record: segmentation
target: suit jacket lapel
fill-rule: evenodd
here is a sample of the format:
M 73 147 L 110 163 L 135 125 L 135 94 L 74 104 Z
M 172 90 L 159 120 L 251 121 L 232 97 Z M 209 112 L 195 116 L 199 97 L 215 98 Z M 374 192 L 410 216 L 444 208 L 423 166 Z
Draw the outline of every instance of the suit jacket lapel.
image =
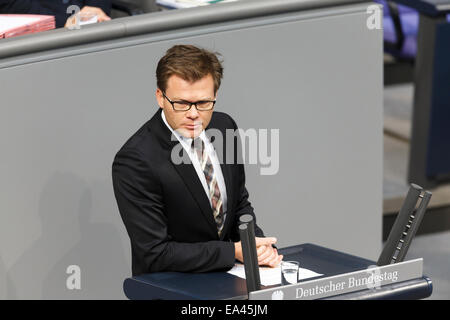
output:
M 201 209 L 201 211 L 204 216 L 213 230 L 215 230 L 214 234 L 217 235 L 217 228 L 213 217 L 211 205 L 193 165 L 189 163 L 174 164 L 171 158 L 172 148 L 179 147 L 184 151 L 181 146 L 178 146 L 181 143 L 174 137 L 169 129 L 165 124 L 161 116 L 162 109 L 159 109 L 151 120 L 150 127 L 165 148 L 168 152 L 168 160 L 174 167 L 186 185 L 189 191 Z
M 217 234 L 217 227 L 213 217 L 212 207 L 211 206 L 202 184 L 193 165 L 191 164 L 182 164 L 176 165 L 174 163 L 174 166 L 186 185 L 188 189 L 192 195 L 201 209 L 202 213 L 210 225 L 215 231 L 215 234 Z
M 223 240 L 228 230 L 228 228 L 234 217 L 232 203 L 233 205 L 232 193 L 233 195 L 232 189 L 232 185 L 230 167 L 224 163 L 221 163 L 222 174 L 223 174 L 225 182 L 227 197 L 227 215 L 226 217 L 224 226 L 221 234 L 220 239 Z
M 201 209 L 202 213 L 213 230 L 215 235 L 217 235 L 217 226 L 214 219 L 211 205 L 201 182 L 193 165 L 189 163 L 174 164 L 171 158 L 171 152 L 169 152 L 169 161 L 173 164 L 178 173 L 181 177 L 195 200 Z M 220 239 L 223 239 L 227 232 L 228 227 L 234 218 L 232 213 L 233 209 L 232 205 L 233 201 L 232 196 L 233 196 L 232 187 L 233 185 L 230 165 L 226 165 L 226 133 L 221 130 L 223 137 L 223 146 L 216 145 L 212 142 L 218 154 L 222 149 L 223 153 L 222 159 L 219 155 L 220 164 L 227 192 L 227 215 L 222 233 Z M 161 117 L 162 110 L 158 110 L 152 122 L 152 126 L 155 130 L 158 137 L 169 151 L 170 151 L 180 142 L 175 139 L 171 139 L 171 132 L 164 123 Z M 206 129 L 218 127 L 214 120 L 214 114 L 210 123 Z
M 234 218 L 232 213 L 233 211 L 233 197 L 232 199 L 233 193 L 233 183 L 232 179 L 231 168 L 229 164 L 226 164 L 227 151 L 227 147 L 226 134 L 221 129 L 223 140 L 223 145 L 218 145 L 216 141 L 211 141 L 214 147 L 218 156 L 222 173 L 225 183 L 227 198 L 227 214 L 224 226 L 220 238 L 222 241 L 227 233 L 228 228 L 230 224 Z

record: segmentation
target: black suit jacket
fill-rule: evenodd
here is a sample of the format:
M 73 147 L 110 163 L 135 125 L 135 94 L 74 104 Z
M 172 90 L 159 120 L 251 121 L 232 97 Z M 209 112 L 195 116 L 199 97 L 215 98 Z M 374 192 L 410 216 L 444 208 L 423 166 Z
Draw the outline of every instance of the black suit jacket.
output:
M 234 136 L 234 162 L 225 161 L 230 150 L 224 147 L 228 145 L 225 129 L 237 129 L 237 125 L 229 115 L 219 112 L 213 112 L 212 118 L 206 130 L 212 128 L 220 130 L 224 138 L 223 148 L 212 140 L 220 159 L 222 153 L 224 161 L 221 165 L 227 192 L 227 214 L 221 237 L 219 238 L 210 203 L 196 172 L 193 164 L 174 164 L 171 159 L 172 149 L 177 146 L 182 149 L 178 141 L 171 141 L 171 132 L 161 119 L 161 109 L 135 133 L 118 152 L 113 163 L 112 173 L 114 190 L 120 213 L 130 238 L 132 251 L 132 269 L 133 275 L 151 272 L 168 271 L 191 272 L 203 272 L 231 268 L 235 262 L 234 242 L 239 240 L 238 223 L 240 215 L 251 214 L 254 218 L 254 211 L 248 199 L 248 193 L 246 189 L 244 167 L 238 156 L 239 140 Z M 255 233 L 259 238 L 264 236 L 261 229 L 255 224 Z
M 0 13 L 19 14 L 34 14 L 51 15 L 55 16 L 55 22 L 56 28 L 63 27 L 66 21 L 72 13 L 67 14 L 67 8 L 71 5 L 77 5 L 81 9 L 85 6 L 99 7 L 110 17 L 111 5 L 111 0 L 0 0 Z

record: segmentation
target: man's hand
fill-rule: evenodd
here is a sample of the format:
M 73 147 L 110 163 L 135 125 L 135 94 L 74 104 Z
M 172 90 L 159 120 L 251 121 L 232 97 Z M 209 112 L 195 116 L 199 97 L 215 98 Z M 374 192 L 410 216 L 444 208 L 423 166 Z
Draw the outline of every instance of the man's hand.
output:
M 104 13 L 104 11 L 100 8 L 96 7 L 84 6 L 78 13 L 80 16 L 87 15 L 97 16 L 97 22 L 101 22 L 111 20 L 111 18 Z M 76 24 L 76 19 L 75 15 L 72 15 L 72 16 L 68 18 L 66 22 L 65 27 L 66 28 L 73 26 Z
M 282 261 L 283 257 L 282 255 L 278 255 L 278 254 L 277 250 L 270 245 L 262 245 L 264 246 L 260 246 L 257 250 L 258 256 L 258 264 L 264 266 L 276 267 Z
M 256 237 L 255 239 L 258 258 L 258 264 L 262 266 L 266 266 L 275 267 L 280 263 L 283 258 L 283 255 L 279 255 L 276 249 L 271 246 L 276 243 L 277 239 L 273 237 L 263 238 Z M 235 242 L 235 258 L 239 261 L 244 262 L 241 242 Z

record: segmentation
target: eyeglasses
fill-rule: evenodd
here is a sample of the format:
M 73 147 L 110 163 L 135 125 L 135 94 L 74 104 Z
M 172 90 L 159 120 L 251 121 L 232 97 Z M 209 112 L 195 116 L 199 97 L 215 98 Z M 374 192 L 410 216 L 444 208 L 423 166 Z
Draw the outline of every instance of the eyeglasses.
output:
M 175 111 L 187 111 L 191 109 L 192 105 L 196 105 L 195 106 L 198 111 L 207 111 L 212 110 L 216 102 L 216 100 L 207 100 L 194 102 L 184 101 L 185 100 L 177 101 L 173 101 L 168 98 L 165 94 L 166 93 L 162 92 L 163 96 L 167 99 L 172 106 Z

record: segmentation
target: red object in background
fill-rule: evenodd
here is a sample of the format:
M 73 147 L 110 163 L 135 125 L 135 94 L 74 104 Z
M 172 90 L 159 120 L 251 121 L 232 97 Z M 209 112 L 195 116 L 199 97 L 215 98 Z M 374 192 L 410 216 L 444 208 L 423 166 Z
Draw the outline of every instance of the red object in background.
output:
M 55 20 L 54 16 L 44 15 L 34 15 L 12 14 L 0 14 L 0 38 L 6 38 L 39 32 L 54 29 L 55 27 Z

